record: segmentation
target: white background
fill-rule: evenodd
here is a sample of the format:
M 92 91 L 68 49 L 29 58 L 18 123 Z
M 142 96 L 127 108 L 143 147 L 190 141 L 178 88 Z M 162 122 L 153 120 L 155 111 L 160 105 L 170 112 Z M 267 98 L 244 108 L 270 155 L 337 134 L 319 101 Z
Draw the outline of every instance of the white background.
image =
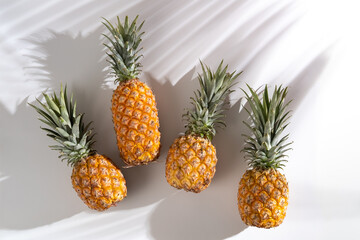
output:
M 317 1 L 275 0 L 207 1 L 127 0 L 91 1 L 1 0 L 0 5 L 0 239 L 260 239 L 359 239 L 360 210 L 359 147 L 360 126 L 359 87 L 360 64 L 359 9 L 355 1 Z M 128 198 L 102 214 L 88 209 L 77 196 L 71 185 L 71 168 L 57 159 L 58 153 L 47 148 L 53 143 L 39 128 L 38 115 L 26 104 L 46 90 L 59 90 L 60 82 L 66 83 L 77 99 L 79 111 L 86 113 L 85 120 L 93 120 L 97 136 L 96 150 L 112 158 L 118 166 L 123 166 L 117 150 L 110 112 L 113 79 L 108 73 L 102 34 L 107 33 L 101 23 L 101 16 L 113 21 L 118 14 L 122 20 L 126 14 L 132 18 L 138 14 L 145 21 L 143 43 L 144 51 L 142 80 L 151 86 L 156 96 L 160 116 L 162 153 L 158 161 L 147 166 L 122 169 L 127 181 Z M 285 171 L 290 187 L 290 201 L 286 219 L 280 227 L 268 230 L 244 226 L 238 213 L 236 199 L 238 183 L 246 168 L 241 149 L 244 140 L 241 134 L 246 130 L 241 122 L 247 118 L 239 99 L 244 96 L 240 89 L 246 82 L 256 89 L 266 83 L 270 85 L 283 84 L 290 87 L 289 97 L 294 99 L 292 104 L 293 116 L 288 130 L 294 143 Z M 196 75 L 199 70 L 199 59 L 214 68 L 223 58 L 231 70 L 244 70 L 231 97 L 231 107 L 226 116 L 227 128 L 219 131 L 214 140 L 219 161 L 216 174 L 209 188 L 199 194 L 188 193 L 171 188 L 165 180 L 164 167 L 168 147 L 179 133 L 184 131 L 181 115 L 189 103 L 189 98 L 198 86 Z

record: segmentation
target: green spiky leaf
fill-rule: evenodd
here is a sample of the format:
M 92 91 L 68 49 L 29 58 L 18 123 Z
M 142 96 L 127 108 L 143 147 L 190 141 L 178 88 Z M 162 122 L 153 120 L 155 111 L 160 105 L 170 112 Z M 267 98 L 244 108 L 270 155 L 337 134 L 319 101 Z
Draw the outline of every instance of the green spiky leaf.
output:
M 66 160 L 68 164 L 72 166 L 81 159 L 93 154 L 94 152 L 91 148 L 93 135 L 89 129 L 89 123 L 86 127 L 82 120 L 83 114 L 76 115 L 76 102 L 73 104 L 73 96 L 69 100 L 66 93 L 66 86 L 64 90 L 62 86 L 61 87 L 59 98 L 54 91 L 52 96 L 43 93 L 46 103 L 44 104 L 37 100 L 42 109 L 34 105 L 30 104 L 40 115 L 43 118 L 39 118 L 40 121 L 46 124 L 48 128 L 40 128 L 47 132 L 47 136 L 52 138 L 59 144 L 50 146 L 51 149 L 61 152 L 59 158 Z
M 223 60 L 219 65 L 216 71 L 212 73 L 211 69 L 200 61 L 203 74 L 198 76 L 200 87 L 200 89 L 194 92 L 195 97 L 191 98 L 194 109 L 188 110 L 183 116 L 187 122 L 186 127 L 187 129 L 186 134 L 193 134 L 212 140 L 216 133 L 216 127 L 224 127 L 225 123 L 223 119 L 224 104 L 229 93 L 233 91 L 229 89 L 233 86 L 234 81 L 241 73 L 236 73 L 236 71 L 229 73 L 227 71 L 228 66 L 223 67 Z
M 244 108 L 249 115 L 249 122 L 244 122 L 245 126 L 251 130 L 252 135 L 243 135 L 246 139 L 243 151 L 250 167 L 264 170 L 271 168 L 281 168 L 285 166 L 282 162 L 287 162 L 285 152 L 291 149 L 287 147 L 293 142 L 288 142 L 289 133 L 281 138 L 280 137 L 285 129 L 288 125 L 289 116 L 290 112 L 287 108 L 291 101 L 285 102 L 288 89 L 281 86 L 275 88 L 272 96 L 269 95 L 268 87 L 266 84 L 261 96 L 249 86 L 248 86 L 250 94 L 244 91 L 249 107 L 250 108 Z
M 104 34 L 103 36 L 111 43 L 109 44 L 104 44 L 109 51 L 107 54 L 109 58 L 108 62 L 110 63 L 114 74 L 117 76 L 115 81 L 120 82 L 136 78 L 139 74 L 141 70 L 140 69 L 142 66 L 139 61 L 142 56 L 141 54 L 139 55 L 141 48 L 139 50 L 138 48 L 142 40 L 141 38 L 144 33 L 140 31 L 144 23 L 143 21 L 139 26 L 137 25 L 138 15 L 130 24 L 128 17 L 126 16 L 123 24 L 118 17 L 117 18 L 117 23 L 114 27 L 107 19 L 103 18 L 105 22 L 103 23 L 110 33 L 109 36 Z

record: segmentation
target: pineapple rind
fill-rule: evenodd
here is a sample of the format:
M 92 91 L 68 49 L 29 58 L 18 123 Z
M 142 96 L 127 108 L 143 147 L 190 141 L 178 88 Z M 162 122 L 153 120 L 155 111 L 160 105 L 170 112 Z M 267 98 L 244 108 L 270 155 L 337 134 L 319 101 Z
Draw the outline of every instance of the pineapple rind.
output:
M 105 210 L 119 202 L 125 198 L 127 194 L 126 182 L 121 172 L 112 162 L 109 158 L 98 154 L 95 154 L 79 161 L 74 167 L 71 178 L 73 187 L 78 195 L 89 208 L 100 211 Z
M 187 135 L 176 138 L 171 146 L 168 153 L 166 163 L 166 178 L 168 183 L 173 187 L 187 191 L 198 193 L 207 188 L 210 184 L 216 170 L 217 157 L 216 156 L 216 150 L 209 140 L 198 136 L 190 135 Z
M 118 148 L 121 156 L 125 163 L 132 166 L 148 164 L 150 162 L 156 160 L 159 155 L 160 149 L 160 137 L 158 112 L 156 105 L 155 97 L 150 88 L 144 83 L 135 78 L 121 83 L 114 91 L 112 99 L 112 111 L 114 126 L 116 134 Z
M 238 207 L 241 217 L 245 224 L 262 228 L 270 228 L 278 226 L 282 223 L 286 215 L 286 211 L 288 206 L 288 202 L 289 192 L 287 180 L 278 170 L 273 169 L 261 170 L 252 169 L 246 171 L 239 184 L 238 195 Z

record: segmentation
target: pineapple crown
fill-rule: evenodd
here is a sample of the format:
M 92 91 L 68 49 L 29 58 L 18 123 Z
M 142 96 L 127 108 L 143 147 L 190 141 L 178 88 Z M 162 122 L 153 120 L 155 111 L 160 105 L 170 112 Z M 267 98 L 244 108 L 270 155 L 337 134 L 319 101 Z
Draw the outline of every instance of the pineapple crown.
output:
M 224 68 L 222 60 L 216 71 L 212 72 L 209 67 L 205 65 L 200 61 L 203 73 L 201 77 L 199 73 L 198 78 L 200 85 L 200 89 L 194 92 L 195 97 L 191 97 L 192 103 L 194 110 L 188 110 L 183 116 L 187 122 L 185 126 L 187 129 L 186 134 L 192 134 L 207 138 L 207 139 L 212 140 L 216 133 L 215 127 L 219 126 L 226 126 L 223 120 L 224 115 L 223 113 L 224 109 L 223 106 L 228 95 L 232 90 L 229 89 L 233 86 L 233 82 L 242 72 L 236 74 L 236 71 L 229 73 L 227 72 L 228 64 Z
M 107 19 L 103 18 L 105 21 L 103 23 L 110 32 L 110 37 L 104 34 L 102 35 L 108 39 L 111 44 L 103 44 L 108 48 L 111 53 L 107 53 L 110 59 L 108 61 L 112 66 L 113 73 L 117 76 L 115 82 L 121 82 L 132 79 L 137 78 L 137 77 L 141 70 L 139 69 L 143 66 L 139 63 L 139 59 L 143 56 L 142 55 L 138 55 L 142 48 L 138 49 L 139 45 L 142 41 L 141 37 L 145 32 L 140 32 L 143 25 L 144 21 L 137 27 L 136 23 L 139 16 L 137 16 L 130 24 L 129 22 L 128 16 L 125 17 L 124 25 L 121 23 L 119 17 L 117 17 L 117 24 L 115 28 Z
M 43 103 L 37 99 L 43 110 L 29 103 L 42 117 L 38 119 L 49 127 L 47 128 L 42 127 L 40 128 L 46 131 L 48 136 L 58 142 L 58 145 L 49 146 L 51 149 L 60 151 L 60 156 L 61 160 L 67 160 L 68 165 L 73 166 L 80 160 L 95 153 L 91 148 L 94 141 L 92 140 L 94 136 L 91 129 L 89 129 L 91 122 L 86 125 L 83 122 L 83 114 L 76 115 L 76 102 L 73 103 L 73 97 L 71 94 L 70 102 L 67 96 L 66 85 L 64 90 L 61 85 L 60 96 L 59 98 L 54 92 L 52 96 L 42 93 L 47 103 Z
M 259 97 L 259 96 L 252 88 L 247 85 L 250 91 L 250 95 L 243 90 L 250 107 L 250 109 L 244 108 L 250 116 L 250 124 L 244 121 L 244 124 L 251 130 L 252 136 L 250 136 L 243 134 L 246 138 L 244 150 L 246 158 L 250 167 L 257 169 L 264 170 L 272 168 L 276 169 L 284 167 L 284 162 L 287 162 L 285 153 L 292 148 L 287 147 L 293 142 L 288 142 L 289 134 L 284 135 L 280 139 L 280 136 L 288 125 L 290 111 L 286 110 L 291 101 L 285 102 L 288 88 L 278 87 L 276 85 L 272 97 L 269 96 L 267 84 L 262 94 L 262 102 Z

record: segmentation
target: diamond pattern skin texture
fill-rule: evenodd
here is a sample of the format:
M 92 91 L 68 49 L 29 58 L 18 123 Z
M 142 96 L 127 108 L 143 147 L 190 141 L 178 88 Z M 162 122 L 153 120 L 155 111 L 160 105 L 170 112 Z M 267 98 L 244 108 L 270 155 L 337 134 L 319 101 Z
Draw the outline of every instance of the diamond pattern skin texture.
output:
M 89 208 L 100 211 L 105 210 L 119 202 L 125 198 L 127 194 L 126 182 L 120 170 L 113 164 L 109 158 L 98 154 L 95 154 L 79 161 L 74 166 L 71 178 L 73 187 L 78 195 Z
M 168 183 L 172 186 L 176 188 L 198 193 L 207 188 L 210 184 L 215 173 L 217 160 L 215 147 L 211 143 L 210 141 L 204 138 L 191 135 L 187 135 L 176 138 L 169 150 L 166 162 L 166 178 Z
M 150 162 L 156 160 L 159 155 L 160 149 L 160 137 L 158 111 L 156 107 L 155 97 L 151 89 L 144 83 L 135 78 L 121 83 L 119 85 L 114 91 L 112 99 L 112 111 L 113 121 L 117 139 L 117 145 L 121 156 L 125 163 L 132 166 L 148 164 Z
M 252 169 L 246 171 L 239 183 L 238 196 L 238 207 L 241 217 L 245 224 L 262 228 L 271 228 L 279 226 L 283 221 L 286 215 L 286 211 L 288 206 L 288 199 L 289 195 L 288 184 L 284 175 L 278 171 L 273 169 L 269 169 L 264 171 L 259 171 Z

